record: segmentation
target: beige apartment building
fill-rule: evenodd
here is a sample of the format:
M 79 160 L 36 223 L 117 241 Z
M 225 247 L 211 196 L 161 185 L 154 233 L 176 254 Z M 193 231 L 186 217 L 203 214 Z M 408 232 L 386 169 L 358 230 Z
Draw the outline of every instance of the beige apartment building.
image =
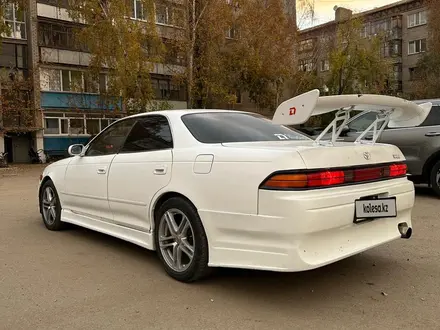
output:
M 361 37 L 368 38 L 378 34 L 385 35 L 385 40 L 381 49 L 381 55 L 385 58 L 389 59 L 393 68 L 393 77 L 389 84 L 396 95 L 406 96 L 411 92 L 411 83 L 417 73 L 417 64 L 421 56 L 428 49 L 427 40 L 428 34 L 427 21 L 428 17 L 426 4 L 424 0 L 403 0 L 371 10 L 355 14 L 345 8 L 335 6 L 335 20 L 323 24 L 299 31 L 298 60 L 299 69 L 308 72 L 316 72 L 322 83 L 319 87 L 322 91 L 326 91 L 325 80 L 330 71 L 328 43 L 334 40 L 338 23 L 352 17 L 362 17 L 364 26 L 361 32 Z

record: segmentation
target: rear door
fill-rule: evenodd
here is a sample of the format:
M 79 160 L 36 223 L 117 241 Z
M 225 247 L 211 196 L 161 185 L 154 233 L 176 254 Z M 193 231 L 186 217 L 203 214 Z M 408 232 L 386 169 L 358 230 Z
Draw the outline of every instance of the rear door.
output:
M 173 141 L 170 126 L 167 118 L 162 115 L 147 115 L 142 117 L 138 117 L 120 152 L 114 158 L 110 168 L 108 180 L 108 199 L 113 218 L 116 223 L 129 228 L 143 231 L 147 231 L 151 228 L 149 216 L 149 211 L 154 195 L 169 184 L 171 177 L 173 153 L 172 155 Z

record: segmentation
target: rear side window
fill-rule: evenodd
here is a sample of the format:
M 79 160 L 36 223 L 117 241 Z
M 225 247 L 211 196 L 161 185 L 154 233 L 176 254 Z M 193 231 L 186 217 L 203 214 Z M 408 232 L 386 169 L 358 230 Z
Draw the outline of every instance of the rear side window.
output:
M 269 120 L 261 116 L 256 114 L 225 112 L 208 112 L 204 113 L 189 114 L 182 116 L 182 120 L 190 132 L 199 142 L 206 143 L 248 142 L 267 141 L 294 140 L 310 140 L 309 138 L 295 130 L 281 125 L 275 125 Z
M 436 106 L 433 106 L 429 114 L 421 126 L 433 126 L 440 125 L 440 106 L 438 105 L 434 105 Z
M 143 117 L 139 117 L 133 127 L 127 138 L 121 151 L 122 153 L 137 152 L 160 150 L 172 148 L 173 144 L 170 127 L 166 117 L 159 115 L 150 115 Z

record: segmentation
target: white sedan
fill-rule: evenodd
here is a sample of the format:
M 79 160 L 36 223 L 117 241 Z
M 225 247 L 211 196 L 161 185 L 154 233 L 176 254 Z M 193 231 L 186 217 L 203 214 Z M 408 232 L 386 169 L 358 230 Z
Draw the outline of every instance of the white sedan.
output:
M 321 98 L 316 90 L 287 101 L 278 108 L 272 121 L 251 113 L 222 110 L 178 110 L 151 112 L 123 118 L 106 128 L 86 146 L 74 145 L 69 148 L 70 157 L 47 166 L 40 178 L 39 192 L 40 210 L 45 226 L 50 230 L 61 230 L 68 222 L 113 236 L 156 251 L 167 273 L 178 281 L 191 282 L 204 277 L 212 267 L 229 267 L 281 271 L 300 271 L 318 268 L 398 238 L 409 238 L 412 232 L 411 213 L 414 202 L 414 186 L 407 179 L 403 153 L 395 146 L 374 144 L 378 132 L 372 129 L 372 140 L 353 143 L 337 143 L 338 125 L 329 126 L 333 130 L 332 141 L 313 140 L 298 132 L 277 123 L 300 124 L 313 115 L 340 109 L 339 115 L 348 116 L 355 107 L 349 97 Z M 383 114 L 391 122 L 403 122 L 416 112 L 421 119 L 429 109 L 384 96 L 381 102 L 371 102 L 372 98 L 357 103 L 385 106 L 378 113 L 378 121 Z

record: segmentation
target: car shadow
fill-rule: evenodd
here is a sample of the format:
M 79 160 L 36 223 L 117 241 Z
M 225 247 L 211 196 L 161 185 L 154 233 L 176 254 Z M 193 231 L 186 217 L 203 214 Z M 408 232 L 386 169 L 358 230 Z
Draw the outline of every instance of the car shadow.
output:
M 415 185 L 415 190 L 416 196 L 422 196 L 427 197 L 438 198 L 438 197 L 431 188 L 427 185 Z
M 238 300 L 243 299 L 264 299 L 270 302 L 282 303 L 288 297 L 305 297 L 309 300 L 318 301 L 325 297 L 329 298 L 333 296 L 352 295 L 352 291 L 357 291 L 362 288 L 375 291 L 373 295 L 380 298 L 381 294 L 380 286 L 374 287 L 377 278 L 384 275 L 391 276 L 396 273 L 396 260 L 391 260 L 381 255 L 374 249 L 321 268 L 304 272 L 288 273 L 228 268 L 213 268 L 213 274 L 205 279 L 189 284 L 180 283 L 168 277 L 154 251 L 150 251 L 136 245 L 98 232 L 72 225 L 65 233 L 75 240 L 86 240 L 88 244 L 104 246 L 109 249 L 109 253 L 123 254 L 124 259 L 135 259 L 147 265 L 139 272 L 145 272 L 145 276 L 151 276 L 151 272 L 147 273 L 147 268 L 150 272 L 152 268 L 157 276 L 162 276 L 172 286 L 186 285 L 202 290 L 208 294 L 215 296 L 220 292 Z

